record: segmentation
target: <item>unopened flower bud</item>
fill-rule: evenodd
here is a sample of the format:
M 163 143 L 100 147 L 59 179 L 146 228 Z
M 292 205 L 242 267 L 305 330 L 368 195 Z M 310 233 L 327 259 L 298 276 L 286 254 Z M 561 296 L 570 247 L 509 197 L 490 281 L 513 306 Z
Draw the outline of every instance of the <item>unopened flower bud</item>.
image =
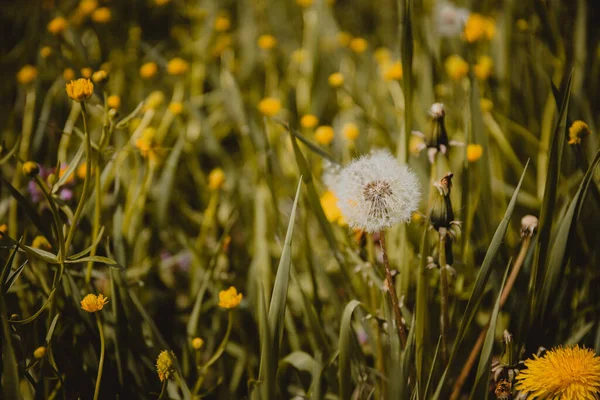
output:
M 32 161 L 28 161 L 23 164 L 22 169 L 23 174 L 29 177 L 33 177 L 37 175 L 40 171 L 38 164 Z
M 434 183 L 434 187 L 438 189 L 431 192 L 433 197 L 432 200 L 430 214 L 430 222 L 434 228 L 434 229 L 439 230 L 439 228 L 450 228 L 451 222 L 454 222 L 454 215 L 451 202 L 450 195 L 452 184 L 453 173 L 449 172 L 441 178 L 439 182 Z
M 435 148 L 443 153 L 445 153 L 449 145 L 449 141 L 444 121 L 445 115 L 444 105 L 441 103 L 434 103 L 431 107 L 429 113 L 430 117 L 429 128 L 425 135 L 425 144 L 430 148 Z
M 42 346 L 41 346 L 34 350 L 33 354 L 36 359 L 40 359 L 44 357 L 47 351 L 46 347 Z

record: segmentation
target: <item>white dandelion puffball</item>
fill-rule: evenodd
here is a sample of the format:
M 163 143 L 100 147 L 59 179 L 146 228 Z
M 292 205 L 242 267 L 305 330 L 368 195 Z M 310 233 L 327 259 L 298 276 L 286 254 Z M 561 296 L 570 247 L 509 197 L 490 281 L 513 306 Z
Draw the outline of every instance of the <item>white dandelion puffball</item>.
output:
M 370 233 L 377 232 L 402 222 L 409 222 L 413 212 L 417 209 L 420 198 L 420 187 L 417 177 L 407 166 L 399 164 L 397 160 L 386 150 L 379 150 L 356 159 L 342 169 L 333 189 L 338 199 L 338 206 L 350 227 L 358 228 Z
M 458 36 L 462 33 L 465 24 L 470 14 L 469 10 L 457 7 L 453 4 L 449 2 L 441 2 L 443 3 L 438 3 L 435 9 L 435 27 L 439 35 L 445 37 L 453 37 Z

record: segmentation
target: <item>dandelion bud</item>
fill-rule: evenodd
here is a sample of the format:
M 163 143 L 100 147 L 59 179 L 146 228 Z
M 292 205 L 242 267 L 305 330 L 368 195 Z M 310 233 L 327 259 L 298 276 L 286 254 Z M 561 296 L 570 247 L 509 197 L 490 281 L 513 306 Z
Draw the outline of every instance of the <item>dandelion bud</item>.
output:
M 115 109 L 119 108 L 120 104 L 120 96 L 116 95 L 112 95 L 107 98 L 107 104 L 111 109 Z
M 204 343 L 203 339 L 199 337 L 197 337 L 192 340 L 192 348 L 195 350 L 200 350 Z
M 5 224 L 1 224 L 0 227 L 0 238 L 8 232 L 8 226 Z
M 438 190 L 432 190 L 432 200 L 430 214 L 430 222 L 434 229 L 439 230 L 440 228 L 444 228 L 448 229 L 454 220 L 454 215 L 451 202 L 450 195 L 452 184 L 453 173 L 449 172 L 441 178 L 439 182 L 434 183 L 434 187 Z
M 33 177 L 39 174 L 40 170 L 38 164 L 33 161 L 28 161 L 23 164 L 22 169 L 22 173 L 27 176 L 29 177 Z
M 538 218 L 532 215 L 527 215 L 522 218 L 521 223 L 521 237 L 526 237 L 526 236 L 530 237 L 534 234 L 537 229 L 538 225 Z
M 444 153 L 449 145 L 449 142 L 444 120 L 445 118 L 445 114 L 444 105 L 441 103 L 434 103 L 431 107 L 429 113 L 430 117 L 429 128 L 425 135 L 425 144 L 430 148 L 435 148 L 443 153 Z
M 34 350 L 33 354 L 36 359 L 40 359 L 44 357 L 47 351 L 46 347 L 42 346 L 41 346 Z
M 25 65 L 25 66 L 21 68 L 17 74 L 17 81 L 23 85 L 31 83 L 37 76 L 38 74 L 38 69 L 31 65 Z

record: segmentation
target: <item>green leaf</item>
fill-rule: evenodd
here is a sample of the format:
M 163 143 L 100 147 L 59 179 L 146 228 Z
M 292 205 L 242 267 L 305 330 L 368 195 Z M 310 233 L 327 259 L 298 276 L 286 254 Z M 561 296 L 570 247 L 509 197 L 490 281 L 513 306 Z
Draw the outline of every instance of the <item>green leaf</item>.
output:
M 318 365 L 314 358 L 307 353 L 302 351 L 296 351 L 291 353 L 282 359 L 279 363 L 280 367 L 284 365 L 290 365 L 296 369 L 300 371 L 305 372 L 312 374 L 318 367 Z
M 430 370 L 427 382 L 422 396 L 420 397 L 423 399 L 428 399 L 427 394 L 428 396 L 429 389 L 434 373 L 441 346 L 441 341 L 442 337 L 440 336 L 439 335 L 436 348 Z
M 280 120 L 276 119 L 274 120 L 282 125 L 292 135 L 303 143 L 312 151 L 319 156 L 335 165 L 339 165 L 339 162 L 335 160 L 332 156 L 323 149 L 316 144 L 312 142 L 299 132 L 296 130 L 290 128 L 288 124 Z
M 351 361 L 352 343 L 351 341 L 353 332 L 352 325 L 351 325 L 353 312 L 357 307 L 363 304 L 357 300 L 351 300 L 346 306 L 342 315 L 342 318 L 340 326 L 339 347 L 339 359 L 338 363 L 339 381 L 339 395 L 340 399 L 351 399 L 353 385 L 351 371 Z
M 259 289 L 257 293 L 258 301 L 257 308 L 261 354 L 259 372 L 259 388 L 255 388 L 252 392 L 251 398 L 254 400 L 271 400 L 270 394 L 275 392 L 275 373 L 273 370 L 271 351 L 273 344 L 269 327 L 267 306 L 264 294 L 265 292 L 259 277 L 257 277 Z
M 4 157 L 0 158 L 0 166 L 9 161 L 12 156 L 16 153 L 19 147 L 21 135 L 20 132 L 13 146 L 7 153 Z M 4 142 L 3 142 L 1 147 L 3 148 Z
M 106 257 L 100 256 L 90 256 L 86 257 L 83 257 L 76 260 L 65 260 L 65 263 L 70 264 L 82 263 L 87 262 L 91 262 L 104 264 L 112 266 L 116 266 L 117 262 L 116 261 Z
M 424 365 L 424 357 L 425 341 L 427 329 L 426 329 L 428 309 L 428 288 L 427 259 L 426 255 L 429 254 L 427 235 L 428 231 L 425 227 L 422 236 L 420 250 L 421 257 L 419 265 L 417 287 L 415 319 L 415 323 L 412 330 L 415 330 L 415 357 L 417 376 L 417 385 L 419 393 L 424 393 L 423 389 L 424 379 L 423 373 Z
M 104 231 L 104 226 L 102 226 L 99 231 L 93 243 L 84 250 L 71 256 L 67 257 L 67 260 L 77 261 L 80 257 L 82 257 L 90 252 L 94 248 L 98 245 L 102 238 Z
M 7 399 L 13 399 L 17 400 L 22 399 L 19 384 L 20 386 L 20 380 L 18 370 L 18 363 L 15 354 L 12 338 L 12 331 L 9 324 L 8 315 L 5 302 L 5 298 L 2 294 L 0 297 L 0 318 L 2 321 L 2 379 L 2 398 Z
M 156 195 L 156 217 L 158 225 L 163 225 L 164 223 L 168 204 L 173 192 L 173 187 L 175 180 L 175 176 L 181 155 L 186 141 L 185 138 L 185 132 L 182 130 L 182 134 L 176 143 L 173 149 L 166 160 L 162 174 L 156 188 L 157 197 Z
M 41 314 L 52 299 L 56 291 L 55 287 L 50 293 L 50 294 L 46 300 L 43 304 L 34 314 L 27 318 L 22 320 L 11 320 L 10 323 L 16 325 L 24 325 L 29 323 L 35 320 Z
M 80 147 L 63 174 L 58 180 L 52 187 L 52 193 L 57 193 L 63 184 L 64 186 L 68 179 L 74 175 L 75 171 L 79 164 L 85 152 L 85 144 L 83 141 Z
M 17 269 L 10 274 L 6 280 L 3 285 L 2 293 L 5 294 L 9 291 L 14 283 L 18 278 L 24 269 L 28 262 L 28 260 L 25 260 Z
M 46 345 L 50 344 L 51 339 L 55 329 L 57 323 L 60 316 L 60 313 L 56 314 L 51 323 L 45 338 L 45 341 Z
M 14 249 L 9 257 L 6 261 L 0 274 L 0 282 L 4 288 L 8 279 L 9 274 L 12 268 L 13 263 L 15 258 L 18 251 L 18 247 L 20 246 L 20 243 L 15 242 L 15 246 Z M 7 291 L 3 291 L 4 293 Z M 23 240 L 22 237 L 21 240 Z

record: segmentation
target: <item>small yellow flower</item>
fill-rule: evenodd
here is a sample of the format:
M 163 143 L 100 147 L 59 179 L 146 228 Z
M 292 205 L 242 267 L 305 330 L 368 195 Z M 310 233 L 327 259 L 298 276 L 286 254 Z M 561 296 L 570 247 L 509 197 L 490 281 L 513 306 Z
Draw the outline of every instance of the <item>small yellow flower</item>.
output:
M 379 47 L 381 48 L 377 48 L 374 52 L 374 56 L 378 64 L 381 66 L 387 65 L 391 60 L 391 54 L 390 50 L 384 47 Z
M 296 3 L 300 6 L 304 8 L 308 8 L 309 7 L 313 4 L 313 0 L 296 0 Z
M 344 76 L 339 72 L 338 72 L 331 74 L 328 78 L 328 82 L 331 87 L 336 88 L 341 87 L 344 83 Z
M 157 74 L 158 68 L 156 63 L 152 62 L 147 62 L 140 67 L 140 76 L 145 79 L 148 79 L 153 77 Z
M 458 81 L 465 77 L 468 73 L 469 67 L 468 63 L 461 57 L 457 55 L 453 55 L 446 58 L 445 65 L 446 71 L 449 77 L 453 80 Z
M 49 57 L 52 53 L 52 48 L 48 46 L 45 46 L 40 49 L 40 56 L 45 59 Z
M 322 145 L 326 145 L 330 144 L 333 140 L 335 135 L 334 129 L 331 126 L 325 125 L 318 127 L 315 132 L 315 139 L 318 143 Z
M 88 67 L 85 67 L 80 70 L 82 77 L 86 78 L 88 79 L 92 77 L 93 73 L 93 72 L 92 68 Z
M 385 68 L 384 71 L 383 75 L 385 80 L 389 81 L 398 80 L 402 79 L 403 73 L 402 65 L 400 61 L 396 61 L 390 65 Z
M 319 118 L 312 114 L 307 114 L 301 117 L 300 124 L 303 128 L 311 129 L 309 128 L 313 128 L 318 124 Z
M 171 75 L 181 75 L 185 73 L 188 69 L 188 63 L 184 60 L 178 57 L 177 57 L 170 60 L 167 66 L 167 72 Z
M 68 169 L 68 165 L 64 164 L 60 166 L 59 173 L 58 175 L 61 179 L 66 173 Z M 67 177 L 65 183 L 70 184 L 68 183 L 72 183 L 74 180 L 74 174 L 72 171 L 68 178 Z
M 339 44 L 343 47 L 347 47 L 349 46 L 352 39 L 352 35 L 348 32 L 344 31 L 342 31 L 337 34 L 337 39 Z
M 291 57 L 292 61 L 297 64 L 301 64 L 304 62 L 305 58 L 305 53 L 304 49 L 300 48 L 301 49 L 297 49 L 292 52 Z
M 74 70 L 70 68 L 66 68 L 63 72 L 63 79 L 66 81 L 70 81 L 75 79 L 75 72 Z
M 8 232 L 8 228 L 7 224 L 1 224 L 0 227 L 0 237 L 4 235 Z
M 105 23 L 109 22 L 112 18 L 112 13 L 109 7 L 102 7 L 97 9 L 92 13 L 91 18 L 94 22 L 101 23 Z
M 91 313 L 96 312 L 102 310 L 104 306 L 108 303 L 108 299 L 102 294 L 97 295 L 93 294 L 87 294 L 81 301 L 81 308 L 86 311 Z
M 258 107 L 259 111 L 264 115 L 270 117 L 274 116 L 280 111 L 282 106 L 281 103 L 278 99 L 270 97 L 266 97 L 259 102 Z
M 420 212 L 414 211 L 411 217 L 411 221 L 416 224 L 417 224 L 423 219 L 423 215 Z
M 39 359 L 43 358 L 45 355 L 47 351 L 47 348 L 43 346 L 36 348 L 33 353 L 34 357 L 34 358 Z
M 32 242 L 31 247 L 33 248 L 45 250 L 51 250 L 51 245 L 47 239 L 43 236 L 39 235 L 40 236 L 36 236 Z
M 358 54 L 365 52 L 368 46 L 368 42 L 363 38 L 359 37 L 357 37 L 350 40 L 349 46 L 352 51 Z
M 192 341 L 192 348 L 195 350 L 200 350 L 204 343 L 203 339 L 199 337 L 195 337 Z
M 167 4 L 172 0 L 154 0 L 154 3 L 158 6 L 162 6 Z
M 477 144 L 469 144 L 467 147 L 467 160 L 470 162 L 474 162 L 480 159 L 483 153 L 483 148 L 481 145 Z
M 88 15 L 94 11 L 97 8 L 98 4 L 97 0 L 82 0 L 79 5 L 78 8 L 79 12 L 83 15 Z
M 525 361 L 526 368 L 519 373 L 516 378 L 517 382 L 516 388 L 522 392 L 528 392 L 528 398 L 572 400 L 587 399 L 597 399 L 600 392 L 600 357 L 596 356 L 593 350 L 576 345 L 572 347 L 558 347 L 549 351 L 541 358 L 535 355 L 533 359 L 529 359 Z
M 79 179 L 85 179 L 87 171 L 87 165 L 85 161 L 78 166 L 76 170 L 76 174 Z M 91 175 L 95 174 L 94 173 L 94 169 L 93 167 L 91 171 Z
M 231 286 L 229 289 L 220 291 L 219 294 L 219 306 L 223 308 L 229 309 L 237 307 L 241 303 L 242 297 L 242 293 L 238 293 L 235 287 Z
M 273 49 L 277 44 L 277 40 L 274 36 L 266 34 L 260 36 L 257 41 L 258 46 L 262 49 L 267 50 Z
M 209 173 L 208 180 L 208 185 L 209 189 L 214 190 L 212 191 L 220 189 L 223 185 L 225 181 L 225 177 L 224 172 L 221 168 L 215 168 Z
M 320 203 L 326 217 L 328 221 L 341 224 L 343 217 L 341 212 L 337 205 L 338 199 L 332 191 L 327 191 L 320 197 Z
M 22 173 L 28 177 L 32 177 L 38 174 L 40 170 L 38 165 L 36 162 L 32 161 L 26 161 L 22 166 Z
M 67 28 L 68 24 L 66 19 L 62 17 L 56 17 L 49 22 L 47 26 L 47 30 L 52 34 L 54 35 L 58 35 L 64 32 Z
M 487 80 L 493 71 L 493 60 L 488 56 L 480 56 L 477 63 L 474 67 L 474 72 L 477 78 L 481 80 Z
M 175 354 L 171 351 L 163 350 L 157 358 L 156 365 L 158 375 L 161 382 L 172 378 L 175 372 L 174 364 Z
M 108 73 L 106 71 L 102 70 L 98 70 L 92 74 L 92 81 L 98 84 L 102 83 L 106 81 L 108 77 Z
M 109 108 L 118 109 L 120 105 L 121 101 L 120 96 L 116 95 L 112 95 L 107 98 L 107 106 L 108 104 Z
M 483 113 L 491 112 L 493 108 L 493 103 L 490 99 L 484 98 L 483 97 L 480 101 L 480 107 Z
M 568 144 L 580 144 L 583 138 L 588 137 L 591 133 L 588 125 L 584 121 L 578 120 L 573 122 L 569 130 L 569 139 Z
M 360 133 L 359 129 L 357 125 L 353 123 L 347 123 L 343 126 L 342 131 L 343 135 L 347 140 L 352 141 L 356 140 L 358 137 Z
M 90 98 L 92 95 L 94 86 L 92 82 L 88 79 L 81 78 L 70 82 L 66 84 L 66 90 L 69 97 L 75 101 L 80 102 Z
M 179 102 L 173 102 L 169 104 L 168 108 L 171 113 L 175 115 L 178 115 L 182 113 L 183 111 L 183 104 Z
M 480 14 L 476 13 L 469 14 L 469 16 L 465 24 L 464 31 L 464 37 L 467 42 L 472 43 L 486 37 L 488 40 L 493 38 L 495 34 L 495 24 L 493 20 Z
M 146 127 L 142 132 L 141 136 L 136 140 L 135 145 L 140 151 L 142 157 L 147 158 L 151 160 L 157 160 L 158 156 L 158 151 L 159 147 L 155 141 L 156 129 L 152 127 Z
M 17 81 L 21 84 L 25 85 L 30 83 L 37 77 L 38 73 L 38 72 L 37 68 L 31 65 L 27 64 L 21 68 L 17 74 Z
M 231 24 L 229 17 L 223 15 L 218 17 L 217 17 L 215 21 L 215 30 L 218 32 L 222 32 L 226 31 L 230 28 Z
M 159 91 L 152 91 L 146 99 L 145 104 L 145 108 L 146 110 L 151 109 L 156 109 L 164 103 L 164 96 L 163 92 Z

